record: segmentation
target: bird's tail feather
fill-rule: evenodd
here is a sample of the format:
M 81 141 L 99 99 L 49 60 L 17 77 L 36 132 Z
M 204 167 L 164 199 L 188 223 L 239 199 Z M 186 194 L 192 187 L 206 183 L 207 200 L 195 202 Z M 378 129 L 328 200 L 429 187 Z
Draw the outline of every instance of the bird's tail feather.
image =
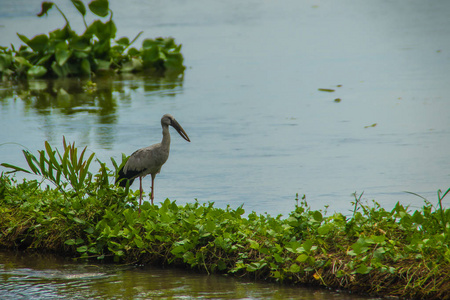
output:
M 123 166 L 119 171 L 115 183 L 122 187 L 126 187 L 127 183 L 128 182 L 129 182 L 129 186 L 131 186 L 136 176 L 137 175 L 132 172 L 130 172 L 124 173 L 123 168 Z

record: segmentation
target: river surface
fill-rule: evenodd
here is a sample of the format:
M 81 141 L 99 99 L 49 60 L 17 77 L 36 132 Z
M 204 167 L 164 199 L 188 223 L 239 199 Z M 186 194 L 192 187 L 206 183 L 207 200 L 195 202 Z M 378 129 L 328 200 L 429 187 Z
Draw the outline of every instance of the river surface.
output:
M 70 260 L 53 255 L 27 254 L 0 251 L 0 300 L 50 299 L 186 299 L 290 299 L 313 300 L 366 300 L 375 298 L 356 296 L 341 292 L 333 292 L 321 289 L 316 290 L 271 283 L 256 282 L 251 280 L 233 278 L 217 275 L 206 275 L 179 269 L 168 269 L 119 265 L 74 263 Z
M 26 166 L 21 151 L 24 147 L 33 152 L 43 148 L 45 140 L 61 148 L 62 136 L 80 146 L 85 146 L 110 166 L 110 157 L 120 160 L 122 153 L 130 154 L 137 149 L 161 140 L 160 117 L 167 112 L 173 114 L 186 131 L 192 142 L 188 143 L 172 131 L 171 156 L 156 179 L 155 202 L 169 198 L 183 204 L 197 199 L 201 202 L 215 202 L 217 207 L 244 205 L 246 211 L 287 215 L 294 207 L 296 194 L 303 195 L 314 210 L 328 206 L 328 213 L 336 211 L 348 214 L 352 208 L 353 192 L 364 192 L 363 201 L 375 200 L 389 210 L 399 201 L 415 210 L 423 204 L 422 199 L 403 191 L 418 193 L 436 204 L 436 190 L 450 188 L 450 17 L 450 1 L 393 1 L 389 0 L 361 1 L 240 0 L 218 1 L 204 0 L 187 1 L 110 0 L 119 36 L 133 37 L 140 31 L 145 31 L 134 46 L 139 47 L 144 37 L 173 36 L 181 45 L 187 68 L 182 79 L 156 79 L 128 76 L 112 80 L 97 80 L 99 93 L 89 96 L 81 91 L 82 81 L 32 81 L 27 84 L 0 84 L 0 162 Z M 39 0 L 0 1 L 0 46 L 20 45 L 16 31 L 30 37 L 64 26 L 64 21 L 55 9 L 42 19 L 35 16 L 40 10 Z M 83 27 L 81 18 L 68 1 L 56 1 L 79 33 Z M 149 190 L 150 178 L 145 178 L 145 190 Z M 450 200 L 445 198 L 444 205 L 448 207 Z
M 286 215 L 295 206 L 295 193 L 304 194 L 314 210 L 329 205 L 329 211 L 349 212 L 353 192 L 364 193 L 364 200 L 374 199 L 389 209 L 398 201 L 419 208 L 423 200 L 403 192 L 408 191 L 420 194 L 435 202 L 437 189 L 448 189 L 450 181 L 450 107 L 449 103 L 450 55 L 450 1 L 409 1 L 407 5 L 399 1 L 325 1 L 318 3 L 307 1 L 163 1 L 134 0 L 129 2 L 110 1 L 119 36 L 133 37 L 141 30 L 145 31 L 136 46 L 146 37 L 173 36 L 182 44 L 187 68 L 183 78 L 174 81 L 127 78 L 103 83 L 104 92 L 97 97 L 66 98 L 63 92 L 70 89 L 70 83 L 55 84 L 53 98 L 23 97 L 32 90 L 43 89 L 47 82 L 33 82 L 27 87 L 3 85 L 0 103 L 0 156 L 2 162 L 24 165 L 21 149 L 25 147 L 33 151 L 43 148 L 44 140 L 61 147 L 62 136 L 96 153 L 99 159 L 109 163 L 109 156 L 120 160 L 122 153 L 130 154 L 135 150 L 161 140 L 160 118 L 165 113 L 173 113 L 193 141 L 188 144 L 173 131 L 171 156 L 156 181 L 156 202 L 169 198 L 184 203 L 197 199 L 202 202 L 214 201 L 218 207 L 243 205 L 247 211 Z M 0 45 L 20 44 L 15 32 L 31 36 L 65 25 L 56 9 L 43 19 L 34 16 L 40 9 L 38 1 L 21 0 L 9 2 L 0 14 Z M 82 28 L 81 18 L 68 1 L 59 1 L 61 9 L 66 12 L 73 28 Z M 151 178 L 145 178 L 147 191 Z M 332 88 L 334 92 L 319 91 Z

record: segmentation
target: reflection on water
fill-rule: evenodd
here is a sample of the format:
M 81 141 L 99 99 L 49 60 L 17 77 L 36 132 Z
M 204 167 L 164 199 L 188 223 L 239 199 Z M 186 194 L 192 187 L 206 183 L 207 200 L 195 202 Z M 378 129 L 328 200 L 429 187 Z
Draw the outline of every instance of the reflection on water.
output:
M 342 300 L 371 299 L 332 291 L 310 289 L 244 280 L 217 275 L 206 275 L 179 269 L 166 269 L 146 267 L 122 266 L 103 264 L 74 263 L 69 260 L 52 255 L 29 254 L 0 251 L 0 299 L 4 300 L 33 299 L 153 299 L 157 298 L 170 299 L 290 299 L 317 300 Z
M 55 127 L 60 125 L 54 119 L 75 121 L 72 127 L 85 128 L 87 136 L 93 130 L 96 134 L 95 138 L 99 145 L 107 149 L 113 147 L 115 133 L 114 128 L 118 118 L 118 103 L 125 105 L 132 103 L 133 91 L 140 90 L 146 94 L 159 93 L 169 96 L 174 96 L 182 88 L 183 80 L 182 76 L 173 77 L 169 75 L 165 77 L 151 77 L 143 75 L 127 74 L 122 74 L 116 76 L 87 79 L 74 79 L 70 78 L 49 80 L 32 80 L 16 82 L 0 82 L 0 108 L 5 112 L 16 109 L 16 105 L 20 105 L 24 115 L 21 117 L 25 119 L 31 116 L 38 118 L 38 122 L 46 124 L 44 128 L 47 132 L 48 140 L 53 141 L 57 131 Z M 86 123 L 83 119 L 91 121 Z M 20 104 L 16 102 L 20 100 Z
M 52 113 L 58 113 L 68 115 L 82 112 L 86 112 L 105 117 L 99 119 L 99 124 L 111 124 L 115 122 L 113 117 L 117 112 L 117 101 L 131 101 L 131 90 L 142 88 L 144 91 L 149 93 L 162 90 L 166 91 L 166 95 L 175 95 L 169 91 L 182 87 L 182 77 L 150 77 L 142 75 L 127 74 L 123 74 L 112 77 L 103 77 L 91 80 L 89 79 L 74 79 L 68 78 L 49 80 L 32 80 L 16 82 L 0 82 L 0 103 L 3 107 L 8 105 L 10 98 L 18 98 L 24 101 L 24 108 L 27 112 L 31 110 L 37 114 L 48 115 Z

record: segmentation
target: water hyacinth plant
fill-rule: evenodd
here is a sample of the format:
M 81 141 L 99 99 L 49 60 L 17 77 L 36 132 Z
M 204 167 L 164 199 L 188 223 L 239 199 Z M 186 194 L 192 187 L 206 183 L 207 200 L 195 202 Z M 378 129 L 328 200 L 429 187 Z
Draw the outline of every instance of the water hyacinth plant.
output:
M 328 217 L 322 210 L 313 211 L 308 207 L 305 197 L 296 199 L 297 203 L 287 217 L 260 215 L 253 212 L 244 217 L 244 208 L 216 208 L 213 203 L 194 202 L 181 205 L 167 199 L 158 205 L 144 202 L 139 215 L 136 200 L 139 193 L 111 185 L 120 166 L 112 159 L 114 170 L 109 170 L 101 161 L 98 174 L 94 175 L 87 170 L 95 155 L 86 156 L 86 148 L 80 151 L 72 144 L 63 141 L 64 151 L 55 150 L 47 143 L 37 157 L 24 152 L 30 170 L 4 163 L 12 172 L 23 171 L 38 175 L 54 184 L 56 188 L 41 188 L 42 181 L 28 180 L 19 183 L 5 174 L 0 175 L 0 247 L 52 251 L 77 258 L 126 263 L 176 265 L 211 273 L 216 272 L 284 283 L 313 285 L 379 296 L 396 296 L 412 299 L 450 299 L 450 209 L 443 208 L 443 201 L 450 191 L 438 192 L 438 205 L 434 206 L 427 199 L 422 209 L 412 211 L 399 203 L 389 212 L 375 202 L 371 205 L 362 203 L 362 195 L 355 195 L 354 209 L 350 217 L 338 212 Z
M 19 38 L 27 45 L 21 46 L 16 50 L 14 46 L 9 47 L 0 47 L 0 73 L 3 79 L 25 78 L 90 76 L 102 72 L 150 72 L 154 74 L 161 75 L 167 72 L 181 74 L 184 70 L 181 46 L 175 43 L 173 38 L 144 39 L 141 50 L 131 46 L 143 32 L 138 33 L 136 37 L 130 41 L 129 37 L 116 38 L 117 28 L 112 18 L 114 14 L 109 7 L 109 0 L 94 0 L 90 2 L 87 9 L 82 0 L 70 0 L 81 15 L 86 29 L 83 34 L 79 35 L 72 29 L 69 20 L 56 4 L 52 2 L 43 2 L 41 10 L 37 17 L 44 17 L 53 7 L 57 9 L 66 22 L 65 27 L 51 31 L 47 34 L 40 34 L 30 39 L 24 35 L 18 33 Z M 88 26 L 85 17 L 88 11 L 101 18 L 110 18 L 105 21 L 95 20 Z

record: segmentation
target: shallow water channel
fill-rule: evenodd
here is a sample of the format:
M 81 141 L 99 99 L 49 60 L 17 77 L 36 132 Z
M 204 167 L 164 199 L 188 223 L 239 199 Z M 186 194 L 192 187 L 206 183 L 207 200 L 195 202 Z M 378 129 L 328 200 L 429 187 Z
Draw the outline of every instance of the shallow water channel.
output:
M 158 79 L 127 75 L 113 79 L 97 79 L 97 93 L 89 94 L 83 91 L 83 81 L 62 80 L 21 83 L 0 83 L 0 162 L 26 166 L 21 151 L 24 147 L 33 152 L 43 148 L 45 140 L 61 148 L 63 137 L 94 152 L 100 160 L 109 164 L 110 157 L 120 160 L 121 155 L 159 141 L 161 137 L 160 118 L 164 113 L 173 113 L 193 141 L 189 144 L 172 131 L 171 157 L 156 180 L 156 203 L 169 198 L 179 203 L 212 201 L 219 207 L 244 205 L 244 210 L 286 216 L 294 207 L 296 193 L 303 195 L 314 210 L 328 205 L 328 213 L 338 211 L 348 215 L 352 208 L 353 192 L 364 192 L 363 201 L 375 200 L 389 210 L 399 201 L 413 209 L 422 206 L 422 199 L 403 191 L 415 192 L 436 203 L 436 190 L 450 188 L 450 107 L 449 103 L 450 55 L 450 2 L 445 0 L 425 1 L 368 1 L 346 0 L 310 1 L 288 0 L 279 1 L 247 0 L 214 1 L 206 0 L 186 1 L 111 0 L 119 36 L 133 37 L 140 31 L 144 31 L 136 46 L 146 37 L 173 36 L 181 45 L 187 68 L 183 77 Z M 122 289 L 118 283 L 122 281 L 133 297 L 148 297 L 147 285 L 169 297 L 172 292 L 178 296 L 211 298 L 200 293 L 235 291 L 229 298 L 264 298 L 267 291 L 275 299 L 278 291 L 288 298 L 292 290 L 219 277 L 191 274 L 180 271 L 81 265 L 54 259 L 54 269 L 38 265 L 42 258 L 1 255 L 3 285 L 10 287 L 10 295 L 18 295 L 22 284 L 45 289 L 49 296 L 81 285 L 89 298 Z M 16 31 L 30 37 L 63 26 L 63 20 L 55 10 L 41 20 L 34 15 L 41 10 L 39 0 L 2 1 L 0 12 L 0 45 L 20 44 Z M 82 21 L 68 1 L 56 1 L 65 12 L 73 28 L 82 30 Z M 323 299 L 314 290 L 303 299 Z M 151 179 L 145 178 L 144 183 L 148 193 Z
M 147 267 L 74 263 L 70 260 L 53 255 L 31 254 L 25 254 L 0 251 L 0 299 L 5 300 L 38 299 L 291 299 L 314 300 L 340 300 L 375 299 L 365 297 L 350 295 L 346 293 L 333 292 L 321 289 L 311 289 L 259 282 L 246 279 L 231 278 L 218 275 L 206 275 L 179 269 L 167 269 Z

